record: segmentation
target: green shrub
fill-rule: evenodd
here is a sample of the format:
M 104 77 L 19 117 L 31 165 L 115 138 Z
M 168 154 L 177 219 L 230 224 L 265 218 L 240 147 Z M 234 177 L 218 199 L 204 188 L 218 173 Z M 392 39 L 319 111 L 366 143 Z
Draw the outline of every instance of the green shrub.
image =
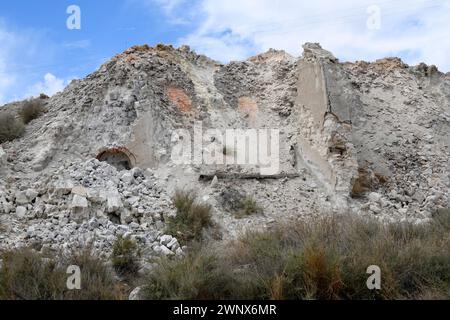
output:
M 49 300 L 62 299 L 65 286 L 65 272 L 58 266 L 56 261 L 50 258 L 44 259 L 40 254 L 28 249 L 22 249 L 5 252 L 1 255 L 3 262 L 2 268 L 0 270 L 0 299 L 5 300 Z
M 449 213 L 444 211 L 435 215 L 435 219 L 429 224 L 418 225 L 406 223 L 386 225 L 375 220 L 349 216 L 333 216 L 307 222 L 297 222 L 279 226 L 273 230 L 265 232 L 249 232 L 218 251 L 216 246 L 208 245 L 202 250 L 198 250 L 179 260 L 168 261 L 163 259 L 153 274 L 146 282 L 147 297 L 155 299 L 195 299 L 200 297 L 204 299 L 421 299 L 448 299 L 450 284 L 450 254 L 448 250 L 450 244 Z M 382 277 L 381 290 L 368 290 L 366 283 L 369 276 L 366 271 L 371 264 L 381 267 Z M 230 288 L 226 283 L 232 283 L 235 289 Z M 207 252 L 216 252 L 213 256 Z M 214 291 L 209 288 L 220 288 Z M 205 285 L 207 279 L 209 287 Z
M 73 253 L 69 255 L 42 254 L 28 248 L 22 248 L 3 252 L 0 257 L 4 261 L 0 270 L 0 300 L 60 300 L 64 299 L 83 300 L 105 300 L 122 299 L 126 297 L 126 293 L 114 279 L 112 271 L 104 264 L 102 260 L 93 254 L 89 249 L 85 249 L 78 253 Z M 68 290 L 67 285 L 67 280 L 70 275 L 65 272 L 70 265 L 75 265 L 81 268 L 81 290 Z
M 23 102 L 19 112 L 19 114 L 25 124 L 27 124 L 41 116 L 45 111 L 44 103 L 45 105 L 45 103 L 43 99 L 37 98 L 39 99 L 26 100 L 28 101 Z
M 236 216 L 239 218 L 252 215 L 255 214 L 262 213 L 262 208 L 259 207 L 256 201 L 253 197 L 249 196 L 248 196 L 241 202 L 240 207 L 240 211 L 239 209 L 237 213 L 236 211 Z
M 79 266 L 81 271 L 81 290 L 66 290 L 64 294 L 64 299 L 77 300 L 120 300 L 127 299 L 128 295 L 125 288 L 122 283 L 116 281 L 113 274 L 112 270 L 107 266 L 103 260 L 96 255 L 88 248 L 73 253 L 64 259 L 64 267 L 71 265 Z M 67 275 L 65 275 L 65 279 L 67 279 Z
M 167 224 L 167 233 L 176 237 L 181 241 L 185 242 L 202 240 L 203 230 L 214 226 L 212 219 L 212 206 L 205 204 L 197 203 L 197 195 L 192 191 L 183 191 L 177 190 L 173 198 L 173 202 L 176 208 L 177 212 L 176 216 L 168 219 Z
M 113 245 L 113 249 L 111 257 L 112 264 L 117 274 L 124 277 L 128 277 L 136 275 L 139 269 L 139 250 L 137 244 L 132 240 L 128 237 L 119 236 Z
M 14 117 L 11 113 L 7 112 L 2 112 L 0 115 L 0 143 L 2 143 L 16 139 L 21 137 L 25 130 L 24 124 L 19 120 Z
M 213 254 L 202 251 L 198 251 L 194 250 L 181 260 L 174 260 L 164 259 L 159 263 L 159 267 L 153 272 L 149 274 L 145 281 L 145 286 L 143 286 L 143 298 L 152 300 L 169 299 L 195 300 L 206 299 L 224 299 L 233 297 L 238 284 L 230 271 L 219 257 Z

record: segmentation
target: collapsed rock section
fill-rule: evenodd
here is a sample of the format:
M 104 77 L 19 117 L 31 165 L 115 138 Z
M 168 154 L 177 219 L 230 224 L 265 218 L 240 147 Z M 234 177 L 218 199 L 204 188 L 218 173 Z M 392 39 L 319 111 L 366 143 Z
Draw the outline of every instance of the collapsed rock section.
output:
M 176 239 L 171 237 L 169 247 L 162 244 L 168 236 L 164 234 L 166 218 L 174 213 L 170 198 L 159 186 L 151 171 L 144 171 L 137 168 L 127 171 L 120 171 L 107 163 L 95 159 L 82 163 L 75 163 L 62 168 L 49 176 L 47 182 L 38 181 L 33 184 L 33 188 L 27 188 L 26 184 L 17 183 L 14 188 L 0 189 L 0 212 L 5 229 L 0 236 L 1 247 L 18 247 L 26 245 L 41 249 L 62 250 L 77 249 L 90 245 L 101 253 L 108 255 L 116 238 L 121 235 L 135 239 L 145 252 L 145 259 L 162 254 L 168 255 L 183 254 Z M 18 226 L 25 226 L 26 232 L 19 232 Z
M 324 50 L 317 44 L 309 44 L 304 46 L 305 51 L 303 60 L 298 63 L 298 81 L 297 85 L 298 93 L 296 105 L 299 109 L 297 114 L 298 118 L 298 140 L 297 153 L 324 184 L 330 193 L 345 200 L 350 194 L 353 182 L 357 174 L 357 162 L 356 155 L 352 141 L 352 131 L 351 108 L 357 101 L 353 98 L 354 94 L 345 81 L 345 77 L 337 60 L 332 54 Z

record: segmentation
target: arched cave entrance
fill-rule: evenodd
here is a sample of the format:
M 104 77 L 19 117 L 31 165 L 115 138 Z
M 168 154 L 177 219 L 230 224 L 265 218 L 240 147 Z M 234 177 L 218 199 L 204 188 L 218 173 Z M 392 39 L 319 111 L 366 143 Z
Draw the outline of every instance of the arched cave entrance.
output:
M 135 164 L 135 158 L 126 148 L 121 147 L 117 148 L 109 148 L 101 150 L 97 156 L 98 161 L 106 162 L 111 165 L 115 167 L 119 171 L 125 170 L 129 170 L 133 168 Z

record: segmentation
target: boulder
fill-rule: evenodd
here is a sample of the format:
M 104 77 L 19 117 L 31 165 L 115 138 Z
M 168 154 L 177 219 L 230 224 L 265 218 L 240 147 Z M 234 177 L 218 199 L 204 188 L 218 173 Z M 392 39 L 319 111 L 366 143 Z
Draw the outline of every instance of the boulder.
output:
M 17 205 L 26 205 L 30 203 L 30 202 L 27 196 L 25 191 L 18 191 L 17 193 L 16 191 L 15 198 L 16 199 L 15 201 Z
M 379 204 L 381 203 L 382 198 L 381 194 L 373 192 L 368 195 L 368 198 L 371 202 Z
M 89 209 L 88 211 L 89 204 L 88 200 L 84 197 L 79 195 L 74 195 L 71 205 L 71 214 L 70 216 L 72 220 L 78 223 L 81 223 L 89 219 Z
M 137 287 L 133 290 L 132 290 L 129 296 L 129 300 L 141 300 L 141 295 L 140 297 L 142 289 L 141 287 Z
M 162 255 L 167 256 L 175 255 L 175 253 L 170 250 L 170 249 L 163 245 L 158 248 L 161 250 L 159 250 Z
M 53 187 L 53 192 L 55 196 L 59 197 L 70 194 L 74 186 L 73 182 L 70 180 L 60 180 L 55 183 Z
M 173 237 L 170 235 L 163 235 L 160 239 L 160 244 L 166 246 L 173 240 Z
M 30 201 L 28 202 L 33 202 L 37 197 L 39 194 L 39 192 L 34 189 L 29 189 L 25 191 L 25 194 L 27 198 Z
M 118 211 L 123 208 L 123 204 L 121 200 L 120 194 L 116 193 L 109 193 L 107 199 L 107 208 L 106 208 L 108 213 L 114 213 Z
M 134 176 L 132 172 L 126 171 L 128 172 L 126 172 L 122 175 L 120 179 L 121 179 L 121 180 L 124 184 L 128 185 L 132 183 L 134 179 Z
M 126 209 L 122 211 L 120 217 L 121 224 L 125 224 L 124 225 L 131 223 L 133 220 L 133 213 L 129 210 Z
M 26 207 L 22 206 L 18 206 L 16 209 L 16 216 L 20 219 L 22 219 L 26 217 L 27 210 Z
M 85 197 L 75 194 L 72 201 L 71 208 L 75 210 L 83 210 L 87 208 L 88 208 L 88 201 Z
M 177 239 L 176 238 L 172 238 L 172 239 L 167 245 L 167 247 L 173 251 L 177 250 L 180 247 Z
M 87 189 L 81 186 L 77 186 L 73 188 L 72 187 L 71 193 L 75 195 L 78 195 L 82 197 L 87 197 L 88 193 Z

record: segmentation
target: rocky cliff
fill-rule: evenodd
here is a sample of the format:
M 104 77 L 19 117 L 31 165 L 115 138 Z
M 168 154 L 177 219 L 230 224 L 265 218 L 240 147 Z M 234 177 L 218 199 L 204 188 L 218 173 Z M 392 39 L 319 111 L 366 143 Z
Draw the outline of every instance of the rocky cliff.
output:
M 395 57 L 372 62 L 343 63 L 317 44 L 304 44 L 304 54 L 298 58 L 273 50 L 246 60 L 223 65 L 193 52 L 186 46 L 176 49 L 169 46 L 136 46 L 113 58 L 83 80 L 73 81 L 63 92 L 45 100 L 46 114 L 28 124 L 24 137 L 2 144 L 0 151 L 0 247 L 31 245 L 39 248 L 66 249 L 81 247 L 88 243 L 107 256 L 117 235 L 131 235 L 141 244 L 146 256 L 183 254 L 176 237 L 165 235 L 165 221 L 175 213 L 171 198 L 176 189 L 197 189 L 202 201 L 214 208 L 214 220 L 220 225 L 223 238 L 231 238 L 244 229 L 269 228 L 274 222 L 342 212 L 379 217 L 383 221 L 427 221 L 438 209 L 450 207 L 450 74 L 443 74 L 434 67 L 425 65 L 410 67 Z M 259 214 L 237 219 L 232 211 L 233 203 L 251 196 L 264 211 Z M 17 111 L 20 103 L 2 106 L 4 110 Z

